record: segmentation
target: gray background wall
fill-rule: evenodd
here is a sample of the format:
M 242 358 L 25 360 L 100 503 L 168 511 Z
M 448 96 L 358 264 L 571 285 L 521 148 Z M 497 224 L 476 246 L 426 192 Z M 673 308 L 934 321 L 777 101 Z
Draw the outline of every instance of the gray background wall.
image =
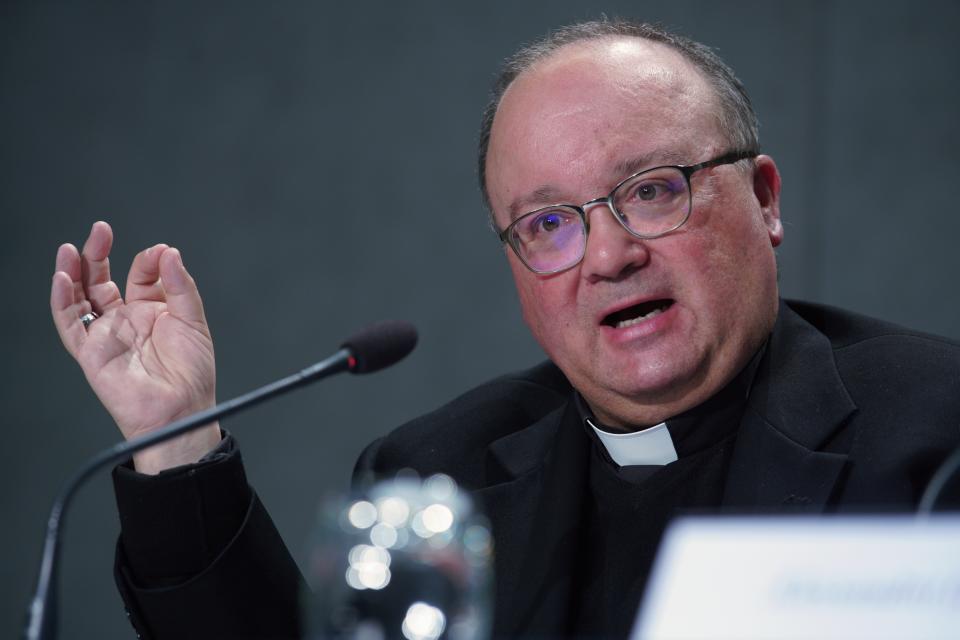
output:
M 113 263 L 121 280 L 134 252 L 161 240 L 180 247 L 203 292 L 218 351 L 220 398 L 227 398 L 320 358 L 352 328 L 385 316 L 410 319 L 421 328 L 421 347 L 405 364 L 375 377 L 332 381 L 227 422 L 242 443 L 249 474 L 297 557 L 301 557 L 318 497 L 344 487 L 354 458 L 369 439 L 492 376 L 542 357 L 522 326 L 501 249 L 487 229 L 475 184 L 474 151 L 478 117 L 496 66 L 516 45 L 562 23 L 606 13 L 656 20 L 716 47 L 750 88 L 763 123 L 763 147 L 777 159 L 784 178 L 783 211 L 787 234 L 780 255 L 784 294 L 832 303 L 959 339 L 957 219 L 960 2 L 592 2 L 557 0 L 548 3 L 253 2 L 5 2 L 0 5 L 0 290 L 6 294 L 2 314 L 2 438 L 0 449 L 0 637 L 15 637 L 31 590 L 47 510 L 62 482 L 83 458 L 113 442 L 118 434 L 57 340 L 46 306 L 55 249 L 63 241 L 81 242 L 94 219 L 109 219 L 117 237 Z M 84 488 L 70 514 L 63 552 L 62 638 L 130 637 L 110 576 L 117 525 L 107 473 Z

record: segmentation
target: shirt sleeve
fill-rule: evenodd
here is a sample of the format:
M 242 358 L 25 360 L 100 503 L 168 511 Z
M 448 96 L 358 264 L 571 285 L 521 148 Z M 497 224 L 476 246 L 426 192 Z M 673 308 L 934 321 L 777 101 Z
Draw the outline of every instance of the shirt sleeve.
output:
M 239 450 L 233 437 L 226 432 L 220 445 L 196 463 L 169 469 L 155 475 L 140 474 L 130 464 L 118 466 L 114 471 L 113 478 L 121 525 L 120 545 L 131 576 L 140 587 L 155 588 L 177 585 L 204 571 L 225 549 L 241 527 L 252 499 L 252 491 L 247 482 Z

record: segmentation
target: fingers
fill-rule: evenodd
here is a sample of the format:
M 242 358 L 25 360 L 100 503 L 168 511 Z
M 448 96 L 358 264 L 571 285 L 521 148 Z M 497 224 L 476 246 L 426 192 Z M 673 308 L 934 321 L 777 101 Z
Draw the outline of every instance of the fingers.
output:
M 59 248 L 57 253 L 55 271 L 66 273 L 72 283 L 74 303 L 87 299 L 81 281 L 82 277 L 81 259 L 78 251 L 74 245 L 70 244 L 63 244 Z
M 113 238 L 111 227 L 106 222 L 97 222 L 93 226 L 81 253 L 71 244 L 63 244 L 57 251 L 56 270 L 51 287 L 51 311 L 60 337 L 68 351 L 75 357 L 87 338 L 87 332 L 80 319 L 82 315 L 92 311 L 102 314 L 114 306 L 125 304 L 118 288 L 110 278 L 109 259 Z M 131 264 L 127 285 L 127 302 L 143 301 L 166 302 L 168 311 L 175 317 L 192 324 L 206 324 L 201 298 L 195 283 L 183 264 L 179 251 L 164 244 L 158 244 L 139 253 Z
M 90 311 L 90 305 L 82 296 L 78 298 L 75 293 L 77 283 L 73 280 L 67 271 L 59 269 L 60 260 L 58 251 L 58 271 L 54 273 L 51 289 L 50 305 L 54 323 L 62 342 L 69 353 L 76 358 L 86 338 L 86 331 L 80 319 L 82 315 Z M 79 256 L 76 264 L 79 270 Z M 75 254 L 76 249 L 71 246 Z
M 160 280 L 160 270 L 159 265 L 160 257 L 169 247 L 165 244 L 158 244 L 137 254 L 132 262 L 128 276 L 125 294 L 125 299 L 128 304 L 137 300 L 164 301 L 165 297 L 163 286 Z
M 57 252 L 55 264 L 55 271 L 61 271 L 66 272 L 73 281 L 79 282 L 81 275 L 80 257 L 79 253 L 74 245 L 67 243 L 60 246 Z
M 112 246 L 113 237 L 112 230 L 106 222 L 98 221 L 92 226 L 90 234 L 84 246 L 80 256 L 81 276 L 81 282 L 87 298 L 96 312 L 102 314 L 107 310 L 123 302 L 117 285 L 111 280 L 109 265 L 109 253 Z
M 166 296 L 167 308 L 172 315 L 190 323 L 206 323 L 201 299 L 195 283 L 183 264 L 180 252 L 174 248 L 168 248 L 160 254 L 159 262 L 160 274 Z
M 78 250 L 71 244 L 63 244 L 57 251 L 55 271 L 51 287 L 51 310 L 54 322 L 61 340 L 68 352 L 75 357 L 86 337 L 86 332 L 80 320 L 82 315 L 91 311 L 91 306 L 85 295 L 81 280 L 82 276 L 81 259 Z

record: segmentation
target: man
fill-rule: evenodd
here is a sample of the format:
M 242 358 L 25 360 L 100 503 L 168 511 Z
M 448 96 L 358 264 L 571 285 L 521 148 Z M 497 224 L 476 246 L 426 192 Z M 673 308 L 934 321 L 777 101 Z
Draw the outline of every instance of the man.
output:
M 788 508 L 816 512 L 855 508 L 907 507 L 915 503 L 933 470 L 959 440 L 960 405 L 950 392 L 960 381 L 957 344 L 835 310 L 779 301 L 774 250 L 783 238 L 779 209 L 780 178 L 773 159 L 758 152 L 755 118 L 743 88 L 726 66 L 701 45 L 644 25 L 600 22 L 563 29 L 508 61 L 481 130 L 481 183 L 513 272 L 526 322 L 552 362 L 493 381 L 376 441 L 361 456 L 356 473 L 386 476 L 403 467 L 448 474 L 473 492 L 491 517 L 496 546 L 496 636 L 624 636 L 630 627 L 662 529 L 670 515 L 689 509 Z M 297 571 L 247 482 L 234 443 L 213 426 L 142 454 L 115 475 L 123 531 L 118 549 L 117 581 L 138 631 L 148 637 L 295 637 Z M 213 404 L 213 352 L 198 293 L 176 250 L 160 244 L 135 257 L 123 300 L 107 269 L 112 232 L 98 222 L 80 255 L 70 244 L 59 250 L 50 303 L 61 337 L 127 438 Z

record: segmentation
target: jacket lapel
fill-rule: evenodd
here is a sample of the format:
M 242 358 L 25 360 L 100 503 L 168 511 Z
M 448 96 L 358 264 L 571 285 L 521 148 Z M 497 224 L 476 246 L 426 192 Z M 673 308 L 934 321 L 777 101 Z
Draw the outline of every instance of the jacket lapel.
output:
M 496 542 L 495 563 L 497 591 L 495 605 L 495 636 L 556 636 L 565 622 L 574 575 L 590 448 L 590 442 L 582 427 L 574 403 L 567 402 L 533 426 L 496 441 L 490 447 L 491 458 L 513 479 L 475 492 L 490 518 Z
M 781 302 L 777 323 L 757 372 L 739 431 L 723 500 L 725 506 L 736 508 L 778 508 L 789 505 L 801 510 L 819 512 L 825 509 L 846 465 L 847 454 L 820 451 L 856 409 L 840 378 L 835 365 L 832 346 L 827 338 Z

